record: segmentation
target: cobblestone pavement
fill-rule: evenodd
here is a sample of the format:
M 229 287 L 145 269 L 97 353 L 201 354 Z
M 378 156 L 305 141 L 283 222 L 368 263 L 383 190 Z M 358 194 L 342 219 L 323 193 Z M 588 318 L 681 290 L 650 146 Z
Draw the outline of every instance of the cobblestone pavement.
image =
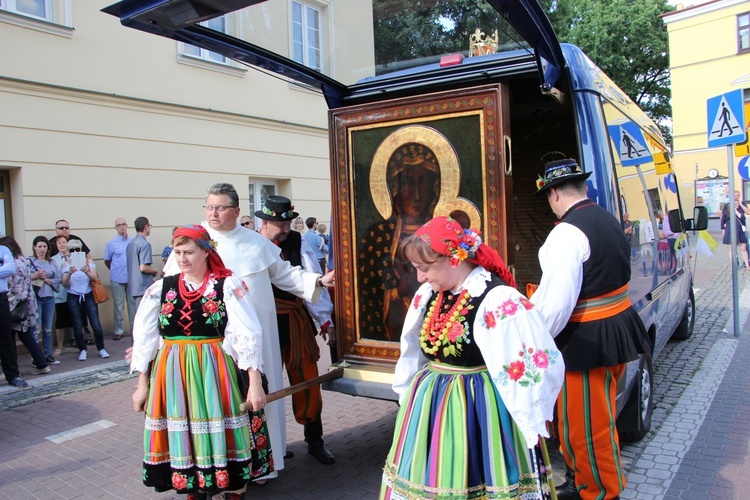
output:
M 621 497 L 635 499 L 741 499 L 750 479 L 747 468 L 750 427 L 747 398 L 750 386 L 745 360 L 750 354 L 750 333 L 746 328 L 737 339 L 731 333 L 731 271 L 722 246 L 715 259 L 700 258 L 695 276 L 696 302 L 696 329 L 689 341 L 668 343 L 654 365 L 654 412 L 651 431 L 642 442 L 623 445 L 623 461 L 629 485 Z M 0 498 L 19 499 L 88 498 L 179 498 L 173 493 L 155 494 L 142 485 L 140 475 L 143 415 L 133 412 L 130 399 L 136 380 L 128 375 L 122 355 L 129 342 L 106 342 L 112 357 L 107 361 L 92 356 L 87 362 L 77 362 L 74 353 L 64 354 L 51 375 L 32 376 L 27 356 L 19 358 L 22 374 L 33 387 L 21 390 L 0 384 Z M 295 453 L 278 479 L 251 488 L 247 496 L 274 499 L 337 499 L 376 498 L 382 466 L 391 441 L 396 411 L 395 403 L 348 396 L 325 391 L 323 420 L 327 445 L 336 456 L 336 465 L 323 466 L 306 453 L 301 426 L 295 423 L 287 403 L 289 449 Z M 745 288 L 749 272 L 740 270 L 742 325 L 746 320 L 750 287 Z M 730 334 L 723 332 L 728 323 Z

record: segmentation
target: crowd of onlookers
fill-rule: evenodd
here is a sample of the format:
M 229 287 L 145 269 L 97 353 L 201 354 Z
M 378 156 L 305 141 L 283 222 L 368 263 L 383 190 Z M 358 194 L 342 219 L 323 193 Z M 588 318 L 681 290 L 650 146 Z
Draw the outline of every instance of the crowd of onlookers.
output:
M 105 347 L 97 300 L 94 287 L 101 284 L 95 263 L 91 257 L 90 249 L 81 238 L 71 233 L 68 221 L 61 219 L 55 223 L 55 236 L 48 238 L 42 235 L 34 238 L 30 256 L 26 256 L 18 243 L 10 236 L 0 237 L 0 363 L 6 379 L 11 386 L 24 387 L 28 385 L 20 375 L 17 358 L 16 337 L 31 354 L 34 375 L 51 373 L 50 366 L 60 364 L 59 358 L 66 349 L 76 349 L 79 362 L 87 359 L 89 345 L 95 345 L 98 355 L 103 358 L 110 357 Z M 161 274 L 154 264 L 152 247 L 148 240 L 152 226 L 147 217 L 137 217 L 134 222 L 136 234 L 133 238 L 128 232 L 129 226 L 125 218 L 117 217 L 114 224 L 117 235 L 106 243 L 103 260 L 110 273 L 111 296 L 113 303 L 113 340 L 118 341 L 126 335 L 124 314 L 126 305 L 130 326 L 145 291 Z M 313 250 L 323 272 L 332 267 L 330 241 L 325 224 L 319 224 L 315 217 L 296 217 L 291 228 L 302 233 L 305 241 Z M 241 226 L 255 231 L 255 219 L 246 215 L 240 219 Z M 168 244 L 161 253 L 162 263 L 166 263 L 173 248 Z

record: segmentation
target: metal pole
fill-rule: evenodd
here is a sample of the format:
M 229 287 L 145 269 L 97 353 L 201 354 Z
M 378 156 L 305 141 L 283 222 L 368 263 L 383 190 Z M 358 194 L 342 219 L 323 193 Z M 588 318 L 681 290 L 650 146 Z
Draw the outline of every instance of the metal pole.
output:
M 737 222 L 734 213 L 735 209 L 734 204 L 734 189 L 733 147 L 731 144 L 727 146 L 727 159 L 729 186 L 728 215 L 727 223 L 730 231 L 732 274 L 733 313 L 734 337 L 740 337 L 739 312 L 738 272 L 737 259 Z

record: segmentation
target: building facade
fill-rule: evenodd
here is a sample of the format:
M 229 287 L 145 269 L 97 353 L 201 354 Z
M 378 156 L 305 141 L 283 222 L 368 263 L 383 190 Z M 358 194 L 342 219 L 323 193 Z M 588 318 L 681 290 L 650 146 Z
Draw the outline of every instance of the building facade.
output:
M 680 190 L 684 207 L 709 200 L 703 196 L 708 192 L 707 184 L 734 174 L 735 189 L 741 190 L 745 199 L 750 199 L 750 181 L 739 176 L 737 167 L 742 156 L 750 154 L 746 144 L 733 155 L 731 169 L 728 163 L 726 147 L 708 148 L 708 132 L 707 99 L 742 88 L 746 128 L 750 119 L 750 0 L 715 0 L 665 14 L 663 19 L 668 31 L 672 88 L 674 151 L 674 167 L 680 181 Z M 716 214 L 721 208 L 710 206 L 709 213 Z
M 125 217 L 134 236 L 133 220 L 142 214 L 151 220 L 155 264 L 161 265 L 160 251 L 170 240 L 172 227 L 204 220 L 202 205 L 208 187 L 215 182 L 232 182 L 240 193 L 242 214 L 253 213 L 270 193 L 291 197 L 302 217 L 315 216 L 322 222 L 332 218 L 326 102 L 319 94 L 249 66 L 244 66 L 208 51 L 120 26 L 119 19 L 99 11 L 115 0 L 0 0 L 0 45 L 14 50 L 3 50 L 0 61 L 0 231 L 14 236 L 30 256 L 32 239 L 38 235 L 53 236 L 55 220 L 68 219 L 72 233 L 82 237 L 92 250 L 94 261 L 101 262 L 106 241 L 115 236 L 114 218 Z M 357 6 L 370 4 L 359 0 L 272 0 L 261 5 L 206 22 L 207 27 L 239 36 L 262 36 L 270 46 L 285 47 L 300 62 L 336 75 L 333 32 L 341 38 L 372 44 L 371 32 L 346 19 Z M 105 327 L 111 324 L 110 301 L 100 313 Z M 108 285 L 107 267 L 98 265 L 102 280 Z

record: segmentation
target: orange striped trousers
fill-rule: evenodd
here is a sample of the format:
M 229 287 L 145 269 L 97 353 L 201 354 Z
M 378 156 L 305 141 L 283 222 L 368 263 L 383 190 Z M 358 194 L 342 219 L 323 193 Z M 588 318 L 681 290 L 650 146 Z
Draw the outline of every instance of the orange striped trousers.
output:
M 614 498 L 625 488 L 626 481 L 621 469 L 619 439 L 616 427 L 616 400 L 617 382 L 624 373 L 626 365 L 621 364 L 613 367 L 600 367 L 591 370 L 566 372 L 565 381 L 558 399 L 557 409 L 558 429 L 561 451 L 568 467 L 575 472 L 575 483 L 583 500 L 602 500 Z

